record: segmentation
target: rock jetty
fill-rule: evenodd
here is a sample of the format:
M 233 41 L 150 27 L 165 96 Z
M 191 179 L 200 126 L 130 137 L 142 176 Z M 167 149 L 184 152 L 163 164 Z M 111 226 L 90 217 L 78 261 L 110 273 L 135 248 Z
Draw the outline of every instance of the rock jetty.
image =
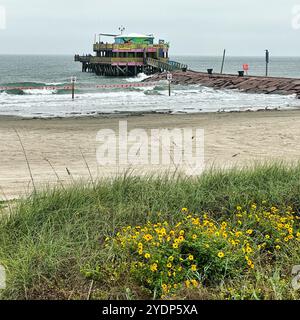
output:
M 177 71 L 173 72 L 172 71 L 173 77 L 172 83 L 185 85 L 196 84 L 200 84 L 208 87 L 212 87 L 218 89 L 226 89 L 239 90 L 244 92 L 253 93 L 275 94 L 288 95 L 295 94 L 300 100 L 300 79 L 292 78 L 271 77 L 249 76 L 243 76 L 223 74 L 210 74 L 201 72 L 189 71 L 184 72 L 182 71 Z M 143 81 L 157 81 L 166 79 L 166 73 L 159 73 Z

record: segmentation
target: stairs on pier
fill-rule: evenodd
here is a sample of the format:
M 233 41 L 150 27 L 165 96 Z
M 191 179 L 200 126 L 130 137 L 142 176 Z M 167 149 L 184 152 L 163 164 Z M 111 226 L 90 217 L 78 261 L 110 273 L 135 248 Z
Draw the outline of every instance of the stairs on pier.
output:
M 187 70 L 188 66 L 185 64 L 183 64 L 173 61 L 164 62 L 156 59 L 151 58 L 147 58 L 146 62 L 147 64 L 148 65 L 158 69 L 160 69 L 164 71 L 168 71 L 170 72 L 178 70 Z

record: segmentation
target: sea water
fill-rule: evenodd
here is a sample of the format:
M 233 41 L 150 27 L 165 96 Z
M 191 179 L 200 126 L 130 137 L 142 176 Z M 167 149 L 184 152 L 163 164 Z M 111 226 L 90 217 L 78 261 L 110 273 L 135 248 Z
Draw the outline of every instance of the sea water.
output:
M 287 96 L 243 93 L 236 90 L 218 90 L 199 85 L 172 85 L 172 96 L 168 97 L 167 83 L 163 82 L 148 87 L 132 88 L 96 88 L 96 85 L 125 84 L 142 81 L 146 76 L 142 74 L 135 78 L 115 78 L 99 77 L 94 74 L 81 72 L 81 64 L 74 62 L 73 56 L 9 56 L 1 55 L 0 60 L 0 86 L 24 87 L 20 90 L 0 91 L 0 115 L 12 115 L 26 117 L 63 117 L 108 114 L 155 113 L 186 113 L 240 111 L 266 109 L 294 109 L 300 107 L 300 102 L 295 95 Z M 237 74 L 244 63 L 249 64 L 251 75 L 264 75 L 265 66 L 263 58 L 247 57 L 228 57 L 225 62 L 224 73 Z M 278 76 L 300 78 L 300 58 L 286 58 L 272 58 L 269 68 L 271 76 Z M 200 71 L 212 68 L 218 73 L 221 66 L 221 57 L 192 57 L 185 56 L 171 58 L 177 61 L 188 64 L 190 69 Z M 57 90 L 53 89 L 46 90 L 34 89 L 35 87 L 48 86 L 57 86 L 62 87 L 70 84 L 71 75 L 77 77 L 75 101 L 71 99 L 70 90 L 61 89 Z

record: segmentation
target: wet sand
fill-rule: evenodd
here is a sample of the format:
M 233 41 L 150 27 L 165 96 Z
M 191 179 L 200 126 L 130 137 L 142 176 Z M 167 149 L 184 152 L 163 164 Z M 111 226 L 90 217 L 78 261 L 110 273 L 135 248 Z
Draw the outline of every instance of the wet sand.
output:
M 113 117 L 53 119 L 24 119 L 13 117 L 0 117 L 0 200 L 16 198 L 32 191 L 32 183 L 22 147 L 15 131 L 15 128 L 19 134 L 26 152 L 34 181 L 38 189 L 48 184 L 62 183 L 66 184 L 79 179 L 90 179 L 89 169 L 94 179 L 122 171 L 116 166 L 98 166 L 96 159 L 96 150 L 99 145 L 96 141 L 96 134 L 101 129 L 112 129 L 118 131 L 119 120 L 128 120 L 128 129 L 141 128 L 148 130 L 158 128 L 203 128 L 205 132 L 205 166 L 226 167 L 249 165 L 258 162 L 273 160 L 298 161 L 300 157 L 300 111 L 269 111 L 267 112 L 252 112 L 238 113 L 183 115 L 154 115 Z M 170 168 L 144 166 L 142 171 L 138 168 L 138 172 L 152 170 L 175 170 Z

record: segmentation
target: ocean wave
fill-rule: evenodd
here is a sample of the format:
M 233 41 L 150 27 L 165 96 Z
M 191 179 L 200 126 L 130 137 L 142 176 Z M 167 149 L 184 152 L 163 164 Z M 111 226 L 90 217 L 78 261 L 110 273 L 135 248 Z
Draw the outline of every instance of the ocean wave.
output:
M 37 82 L 31 81 L 29 82 L 16 82 L 6 83 L 2 83 L 1 86 L 14 87 L 37 87 L 46 86 L 46 84 L 42 82 Z
M 49 82 L 44 84 L 47 86 L 58 86 L 67 85 L 70 83 L 62 82 Z
M 146 95 L 153 95 L 151 96 L 155 95 L 153 96 L 157 95 L 161 95 L 163 94 L 156 90 L 145 90 L 144 93 Z
M 253 94 L 227 90 L 214 90 L 213 88 L 189 86 L 182 88 L 179 86 L 172 86 L 172 94 L 169 98 L 167 87 L 154 86 L 156 87 L 139 88 L 141 90 L 130 90 L 126 89 L 114 90 L 105 90 L 89 92 L 81 92 L 76 91 L 75 98 L 72 102 L 70 90 L 30 90 L 13 94 L 6 93 L 4 92 L 0 93 L 0 114 L 25 116 L 56 117 L 54 116 L 64 117 L 74 113 L 82 115 L 97 114 L 133 113 L 136 112 L 146 113 L 151 112 L 157 112 L 161 110 L 172 113 L 194 113 L 201 112 L 238 111 L 281 108 L 283 109 L 296 108 L 300 106 L 299 100 L 295 99 L 295 95 L 285 96 L 275 95 Z
M 12 90 L 7 90 L 3 92 L 6 93 L 8 95 L 24 95 L 25 93 L 23 90 L 19 89 L 10 89 Z
M 57 92 L 57 90 L 43 89 L 29 89 L 27 90 L 23 90 L 24 93 L 28 95 L 49 95 L 56 94 Z
M 128 82 L 132 83 L 137 82 L 141 82 L 146 79 L 151 77 L 152 76 L 147 76 L 147 75 L 143 73 L 139 73 L 136 77 L 130 78 L 128 78 L 124 79 Z

